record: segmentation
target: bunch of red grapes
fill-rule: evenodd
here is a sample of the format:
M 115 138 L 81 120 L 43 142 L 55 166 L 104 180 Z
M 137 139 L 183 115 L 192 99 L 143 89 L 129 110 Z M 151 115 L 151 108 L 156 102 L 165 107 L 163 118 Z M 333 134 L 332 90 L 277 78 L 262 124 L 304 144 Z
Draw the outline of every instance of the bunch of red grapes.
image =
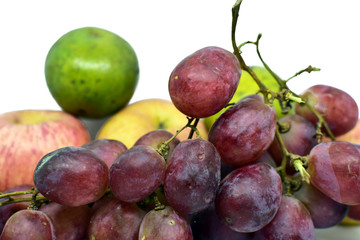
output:
M 141 240 L 160 239 L 168 240 L 209 239 L 287 239 L 315 239 L 315 228 L 326 228 L 338 225 L 348 213 L 350 208 L 360 204 L 360 147 L 350 142 L 330 141 L 318 141 L 319 134 L 338 136 L 350 131 L 358 121 L 358 108 L 354 100 L 346 93 L 330 86 L 318 85 L 309 88 L 300 96 L 307 104 L 295 104 L 295 113 L 278 119 L 267 94 L 254 94 L 228 106 L 238 86 L 242 70 L 238 59 L 233 53 L 218 47 L 205 47 L 188 56 L 175 67 L 169 79 L 169 92 L 174 105 L 189 118 L 188 126 L 196 133 L 196 119 L 208 117 L 226 108 L 212 126 L 207 140 L 194 135 L 181 142 L 172 134 L 164 130 L 152 131 L 142 137 L 129 149 L 119 141 L 107 139 L 94 140 L 80 147 L 64 147 L 49 153 L 40 160 L 34 172 L 34 186 L 19 186 L 6 192 L 36 189 L 31 205 L 25 202 L 13 203 L 0 207 L 0 239 L 137 239 Z M 294 160 L 300 160 L 303 168 L 310 176 L 309 182 L 301 181 L 304 173 L 295 168 Z M 319 124 L 319 115 L 322 119 L 328 129 Z M 40 205 L 35 203 L 39 196 L 44 200 Z M 15 195 L 13 199 L 23 196 Z

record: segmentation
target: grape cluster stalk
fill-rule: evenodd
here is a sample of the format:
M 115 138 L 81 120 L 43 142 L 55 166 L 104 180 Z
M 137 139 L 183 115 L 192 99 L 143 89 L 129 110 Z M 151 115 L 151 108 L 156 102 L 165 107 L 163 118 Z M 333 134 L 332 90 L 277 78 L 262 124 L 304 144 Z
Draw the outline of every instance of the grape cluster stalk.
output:
M 360 220 L 360 145 L 346 140 L 335 140 L 356 128 L 359 117 L 358 107 L 352 97 L 342 90 L 326 85 L 311 86 L 300 95 L 290 90 L 286 83 L 299 75 L 321 70 L 310 65 L 283 81 L 266 63 L 260 53 L 259 45 L 262 34 L 258 35 L 256 41 L 249 41 L 237 45 L 235 35 L 242 0 L 237 0 L 232 9 L 231 40 L 234 52 L 215 46 L 205 47 L 185 57 L 171 72 L 168 83 L 170 96 L 175 107 L 187 117 L 188 123 L 175 133 L 160 129 L 149 132 L 138 139 L 132 147 L 128 148 L 119 140 L 96 139 L 79 147 L 63 147 L 50 152 L 41 158 L 34 172 L 34 185 L 20 185 L 0 194 L 0 240 L 12 239 L 16 236 L 20 239 L 86 239 L 173 240 L 210 239 L 214 240 L 315 239 L 315 228 L 331 228 L 341 223 L 346 216 Z M 241 49 L 248 45 L 254 45 L 264 70 L 274 78 L 278 86 L 276 91 L 267 87 L 266 79 L 262 79 L 243 59 Z M 233 101 L 238 89 L 242 88 L 242 78 L 244 71 L 249 74 L 258 87 L 258 91 L 249 93 L 238 101 Z M 201 120 L 212 116 L 220 111 L 224 110 L 210 126 L 207 139 L 201 137 L 196 127 Z M 188 139 L 181 141 L 176 137 L 186 128 L 190 128 Z

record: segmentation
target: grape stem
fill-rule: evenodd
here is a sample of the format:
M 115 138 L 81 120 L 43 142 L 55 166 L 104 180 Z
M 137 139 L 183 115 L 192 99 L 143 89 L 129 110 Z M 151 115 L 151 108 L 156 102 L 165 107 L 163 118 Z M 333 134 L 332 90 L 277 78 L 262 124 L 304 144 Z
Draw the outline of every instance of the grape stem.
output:
M 268 90 L 260 80 L 251 68 L 247 65 L 242 57 L 239 49 L 236 43 L 235 32 L 236 34 L 236 27 L 238 20 L 239 13 L 240 7 L 242 0 L 237 0 L 235 4 L 232 9 L 232 24 L 231 37 L 234 54 L 237 58 L 240 64 L 242 70 L 244 70 L 249 73 L 259 87 L 260 91 L 264 96 L 265 103 L 266 102 L 268 102 Z
M 191 129 L 189 134 L 188 139 L 190 139 L 192 138 L 194 133 L 196 133 L 196 137 L 200 137 L 200 134 L 197 128 L 197 126 L 199 122 L 200 119 L 199 118 L 195 118 L 187 117 L 188 122 L 187 123 L 187 124 L 180 129 L 176 131 L 176 133 L 170 138 L 161 144 L 161 146 L 156 150 L 160 155 L 164 157 L 165 161 L 167 158 L 168 153 L 169 149 L 169 146 L 170 142 L 180 134 L 184 129 L 188 127 Z
M 37 189 L 33 188 L 30 190 L 13 192 L 0 194 L 0 199 L 4 198 L 8 198 L 4 201 L 0 202 L 0 207 L 6 205 L 19 202 L 31 202 L 29 209 L 37 209 L 42 203 L 50 201 L 42 195 L 38 196 L 39 192 Z M 32 196 L 30 197 L 22 197 L 14 198 L 13 196 L 21 195 L 25 195 L 28 194 L 32 194 Z

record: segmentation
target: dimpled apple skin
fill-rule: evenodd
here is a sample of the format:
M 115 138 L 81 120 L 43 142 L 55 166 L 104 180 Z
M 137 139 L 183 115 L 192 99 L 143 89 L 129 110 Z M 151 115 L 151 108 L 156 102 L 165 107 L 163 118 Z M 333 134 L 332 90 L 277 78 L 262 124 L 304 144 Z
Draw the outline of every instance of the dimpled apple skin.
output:
M 108 187 L 109 170 L 105 162 L 88 149 L 77 147 L 65 147 L 56 150 L 45 155 L 39 162 L 34 172 L 34 182 L 37 189 L 48 199 L 54 202 L 67 206 L 78 206 L 88 204 L 97 200 L 103 196 Z
M 216 211 L 220 219 L 231 229 L 238 232 L 253 232 L 261 229 L 273 219 L 280 205 L 282 193 L 282 184 L 280 176 L 273 167 L 265 163 L 256 163 L 245 166 L 233 171 L 222 180 L 215 202 Z
M 193 240 L 192 232 L 190 224 L 187 219 L 183 216 L 179 214 L 170 206 L 166 206 L 164 209 L 158 210 L 152 210 L 147 213 L 144 217 L 141 223 L 139 233 L 139 239 L 154 240 L 175 240 L 179 239 L 184 240 Z
M 210 206 L 213 202 L 220 183 L 221 172 L 220 174 L 221 159 L 219 154 L 213 145 L 209 141 L 201 139 L 189 139 L 179 143 L 168 160 L 168 166 L 166 170 L 164 184 L 164 191 L 166 198 L 169 203 L 175 210 L 184 214 L 192 214 L 198 212 Z
M 123 153 L 115 160 L 110 169 L 110 188 L 115 197 L 120 200 L 127 202 L 137 202 L 143 200 L 155 191 L 160 186 L 163 181 L 166 167 L 166 163 L 163 157 L 150 146 L 142 145 L 138 145 L 129 149 Z
M 360 145 L 343 141 L 333 141 L 331 142 L 326 142 L 316 145 L 311 151 L 309 155 L 308 168 L 308 173 L 311 175 L 310 180 L 313 185 L 327 196 L 340 203 L 350 205 L 356 205 L 360 204 Z
M 109 168 L 110 168 L 112 164 L 118 156 L 122 153 L 127 150 L 127 147 L 121 142 L 117 140 L 113 139 L 95 139 L 81 146 L 82 147 L 90 150 L 93 152 L 105 162 Z
M 221 156 L 223 161 L 228 164 L 236 166 L 241 166 L 255 161 L 265 152 L 272 142 L 274 138 L 277 125 L 276 122 L 276 115 L 273 109 L 264 103 L 262 96 L 258 95 L 252 95 L 243 99 L 233 106 L 225 111 L 214 123 L 211 128 L 208 136 L 210 142 L 214 144 Z
M 351 130 L 356 124 L 358 120 L 359 116 L 359 112 L 357 104 L 353 98 L 347 93 L 341 90 L 331 86 L 323 85 L 316 85 L 311 87 L 304 91 L 301 95 L 304 100 L 314 107 L 314 109 L 324 116 L 324 120 L 328 123 L 330 129 L 335 136 L 339 136 L 344 134 Z M 302 116 L 311 122 L 316 126 L 318 120 L 314 113 L 309 109 L 306 105 L 297 103 L 295 107 L 296 113 Z
M 176 66 L 170 76 L 168 86 L 171 99 L 174 104 L 181 112 L 190 117 L 201 118 L 210 116 L 218 112 L 228 104 L 235 92 L 239 83 L 241 73 L 240 64 L 234 54 L 224 49 L 217 47 L 205 47 L 195 52 L 184 59 Z
M 138 235 L 141 222 L 146 212 L 142 210 L 134 203 L 129 203 L 123 202 L 117 199 L 112 196 L 108 196 L 105 200 L 97 202 L 96 208 L 94 211 L 90 221 L 88 229 L 88 233 L 89 239 L 115 239 L 138 240 Z
M 280 206 L 274 219 L 270 223 L 260 230 L 255 233 L 254 239 L 259 240 L 315 240 L 315 232 L 313 223 L 310 214 L 306 208 L 298 199 L 284 195 L 281 200 Z
M 12 215 L 7 222 L 0 236 L 0 240 L 52 240 L 56 239 L 55 233 L 55 229 L 51 219 L 43 212 L 35 210 L 21 210 Z

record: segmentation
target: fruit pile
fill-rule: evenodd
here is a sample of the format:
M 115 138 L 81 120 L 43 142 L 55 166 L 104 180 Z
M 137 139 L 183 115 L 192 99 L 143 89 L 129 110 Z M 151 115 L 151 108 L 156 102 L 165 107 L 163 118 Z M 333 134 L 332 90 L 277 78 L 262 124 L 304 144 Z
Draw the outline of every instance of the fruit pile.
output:
M 232 40 L 233 52 L 216 46 L 204 47 L 184 58 L 170 74 L 168 85 L 171 101 L 152 99 L 126 105 L 133 92 L 125 94 L 118 102 L 114 100 L 114 90 L 122 91 L 129 85 L 127 75 L 132 77 L 132 87 L 137 84 L 137 62 L 131 47 L 120 38 L 121 48 L 125 48 L 132 57 L 126 60 L 129 65 L 122 68 L 119 83 L 126 81 L 122 87 L 109 86 L 99 90 L 95 85 L 112 78 L 107 74 L 94 76 L 92 67 L 100 67 L 104 71 L 113 64 L 90 60 L 91 64 L 75 62 L 76 68 L 67 75 L 62 72 L 71 68 L 67 61 L 75 42 L 62 39 L 50 50 L 46 65 L 49 89 L 63 106 L 64 112 L 36 112 L 7 113 L 0 124 L 12 122 L 12 132 L 4 132 L 4 127 L 0 128 L 0 136 L 24 140 L 13 150 L 4 144 L 0 152 L 1 175 L 0 180 L 0 239 L 136 239 L 140 240 L 241 239 L 257 240 L 266 239 L 315 239 L 315 229 L 335 227 L 346 219 L 360 220 L 360 144 L 360 127 L 358 106 L 352 97 L 342 90 L 326 85 L 311 86 L 300 95 L 289 90 L 287 83 L 291 78 L 284 80 L 274 73 L 257 51 L 264 67 L 247 66 L 241 54 L 241 48 L 248 44 L 258 45 L 261 34 L 256 41 L 237 45 L 235 41 L 236 24 L 241 1 L 237 1 L 233 8 Z M 93 140 L 76 116 L 97 117 L 110 117 Z M 108 32 L 93 28 L 80 30 L 78 41 L 92 37 L 91 46 L 106 46 L 95 42 L 103 41 Z M 145 103 L 156 106 L 151 113 L 141 110 Z M 45 140 L 44 146 L 29 145 L 36 138 Z M 167 118 L 183 119 L 170 127 L 166 121 Z M 319 70 L 310 66 L 294 75 Z M 79 96 L 78 101 L 71 102 L 64 91 L 73 96 Z M 165 117 L 156 115 L 159 110 L 170 113 Z M 64 75 L 69 84 L 57 84 Z M 143 120 L 142 124 L 134 123 L 135 116 Z M 49 136 L 57 136 L 63 141 L 55 141 Z M 22 159 L 34 155 L 27 162 Z M 80 75 L 84 69 L 91 72 Z M 110 107 L 101 109 L 102 104 Z M 76 30 L 69 34 L 74 37 Z M 112 39 L 120 39 L 110 34 Z M 41 147 L 43 152 L 35 151 Z M 126 134 L 131 128 L 132 134 Z

